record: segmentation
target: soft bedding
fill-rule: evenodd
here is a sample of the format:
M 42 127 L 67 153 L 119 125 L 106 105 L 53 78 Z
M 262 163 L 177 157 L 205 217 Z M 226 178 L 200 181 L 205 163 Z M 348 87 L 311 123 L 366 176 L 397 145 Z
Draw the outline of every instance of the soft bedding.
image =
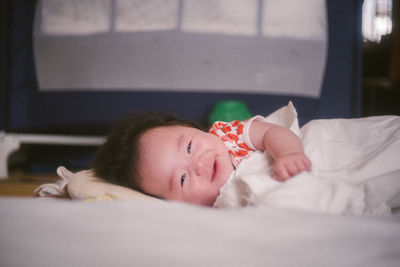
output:
M 256 152 L 249 158 L 244 160 L 231 175 L 227 182 L 220 190 L 220 194 L 213 205 L 218 208 L 228 208 L 249 206 L 287 208 L 338 214 L 364 214 L 387 215 L 400 206 L 400 126 L 400 116 L 385 116 L 356 119 L 347 119 L 313 120 L 300 129 L 295 108 L 291 102 L 265 118 L 266 121 L 281 125 L 290 129 L 302 139 L 305 152 L 313 163 L 312 172 L 304 172 L 283 183 L 273 180 L 270 175 L 270 168 L 272 161 L 267 154 Z M 71 198 L 76 200 L 93 201 L 108 201 L 130 199 L 157 200 L 131 189 L 107 183 L 96 177 L 90 170 L 73 173 L 61 166 L 57 171 L 61 179 L 56 184 L 45 184 L 36 189 L 36 195 L 42 197 Z
M 128 189 L 108 184 L 98 179 L 89 170 L 74 174 L 63 168 L 59 168 L 60 182 L 39 187 L 37 194 L 48 197 L 71 197 L 78 200 L 96 199 L 93 201 L 71 201 L 51 198 L 29 199 L 0 198 L 0 266 L 206 266 L 341 266 L 345 267 L 400 266 L 400 214 L 395 213 L 390 216 L 355 216 L 351 214 L 388 214 L 391 208 L 399 206 L 399 184 L 400 118 L 391 116 L 349 120 L 317 120 L 299 128 L 294 107 L 290 104 L 266 118 L 272 122 L 287 126 L 302 137 L 307 154 L 313 162 L 313 172 L 301 174 L 285 183 L 278 183 L 268 176 L 268 159 L 262 152 L 241 163 L 221 192 L 218 202 L 230 207 L 248 205 L 241 209 L 217 209 L 166 201 L 150 201 Z M 107 196 L 120 201 L 96 201 Z M 349 216 L 337 216 L 328 213 L 345 214 Z M 236 189 L 240 194 L 231 193 Z
M 45 266 L 69 267 L 74 266 L 223 266 L 287 266 L 308 267 L 312 266 L 337 267 L 373 267 L 377 266 L 394 267 L 400 266 L 400 215 L 384 216 L 335 216 L 326 214 L 273 208 L 217 209 L 200 207 L 181 203 L 128 200 L 109 203 L 85 203 L 78 201 L 47 199 L 24 199 L 0 198 L 0 266 Z
M 305 152 L 313 163 L 312 172 L 304 172 L 283 183 L 273 180 L 270 175 L 271 160 L 265 155 L 261 153 L 256 153 L 239 165 L 226 184 L 221 188 L 221 192 L 214 205 L 216 207 L 264 206 L 292 208 L 340 214 L 390 214 L 390 208 L 400 207 L 400 117 L 394 116 L 386 116 L 357 119 L 346 119 L 314 120 L 299 129 L 297 121 L 297 115 L 293 106 L 290 102 L 288 106 L 284 107 L 265 119 L 267 121 L 277 123 L 287 127 L 300 136 L 304 145 Z

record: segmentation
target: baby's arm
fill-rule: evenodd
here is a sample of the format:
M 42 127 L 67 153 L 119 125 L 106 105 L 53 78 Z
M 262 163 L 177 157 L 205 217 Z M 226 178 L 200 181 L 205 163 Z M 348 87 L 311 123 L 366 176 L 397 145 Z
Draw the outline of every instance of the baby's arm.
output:
M 270 123 L 258 121 L 254 120 L 250 126 L 249 133 L 251 141 L 256 149 L 262 151 L 266 151 L 274 160 L 272 168 L 272 174 L 273 178 L 279 181 L 284 181 L 303 171 L 309 171 L 311 168 L 311 163 L 307 156 L 304 153 L 303 145 L 301 141 L 293 132 L 286 128 Z

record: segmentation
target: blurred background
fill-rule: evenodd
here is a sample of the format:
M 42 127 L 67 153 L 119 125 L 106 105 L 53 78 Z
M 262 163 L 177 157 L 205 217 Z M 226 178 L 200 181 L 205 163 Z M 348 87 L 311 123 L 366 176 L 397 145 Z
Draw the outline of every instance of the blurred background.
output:
M 267 115 L 292 100 L 297 109 L 301 126 L 313 119 L 326 118 L 350 118 L 375 115 L 400 114 L 400 59 L 399 0 L 306 0 L 302 1 L 292 0 L 209 0 L 205 1 L 187 0 L 41 0 L 2 0 L 1 5 L 1 48 L 0 141 L 19 139 L 25 134 L 41 134 L 92 137 L 103 137 L 118 118 L 129 112 L 152 110 L 167 111 L 181 117 L 199 122 L 207 128 L 210 114 L 218 102 L 233 99 L 245 104 L 251 114 Z M 39 183 L 55 178 L 55 168 L 61 164 L 75 171 L 88 168 L 98 145 L 70 145 L 21 142 L 18 149 L 8 157 L 7 168 L 15 181 Z

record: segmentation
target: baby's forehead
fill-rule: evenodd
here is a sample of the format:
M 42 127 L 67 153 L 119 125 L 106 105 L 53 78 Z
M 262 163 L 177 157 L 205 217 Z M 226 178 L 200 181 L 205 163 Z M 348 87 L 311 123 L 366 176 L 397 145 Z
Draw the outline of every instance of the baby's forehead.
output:
M 145 132 L 144 136 L 154 136 L 152 137 L 158 136 L 171 137 L 195 131 L 200 131 L 195 128 L 183 125 L 169 125 L 167 126 L 161 126 L 153 128 Z
M 179 142 L 179 139 L 185 134 L 185 130 L 181 128 L 183 127 L 173 125 L 175 126 L 163 126 L 154 128 L 147 131 L 142 135 L 140 142 L 141 150 L 145 150 L 150 149 L 155 146 L 161 146 L 168 145 Z

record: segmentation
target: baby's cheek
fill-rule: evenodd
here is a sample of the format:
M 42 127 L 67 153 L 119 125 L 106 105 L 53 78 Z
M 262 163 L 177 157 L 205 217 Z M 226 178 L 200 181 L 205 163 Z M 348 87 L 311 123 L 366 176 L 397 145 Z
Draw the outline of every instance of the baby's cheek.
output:
M 222 145 L 224 146 L 223 142 L 220 137 L 217 136 L 212 134 L 208 134 L 208 137 L 210 144 L 217 144 L 219 145 L 217 146 Z
M 186 203 L 187 202 L 188 202 L 205 206 L 211 206 L 215 201 L 218 194 L 218 191 L 216 194 L 216 190 L 210 186 L 202 185 L 204 186 L 199 186 L 193 187 L 190 193 L 191 194 L 186 194 L 184 198 Z

